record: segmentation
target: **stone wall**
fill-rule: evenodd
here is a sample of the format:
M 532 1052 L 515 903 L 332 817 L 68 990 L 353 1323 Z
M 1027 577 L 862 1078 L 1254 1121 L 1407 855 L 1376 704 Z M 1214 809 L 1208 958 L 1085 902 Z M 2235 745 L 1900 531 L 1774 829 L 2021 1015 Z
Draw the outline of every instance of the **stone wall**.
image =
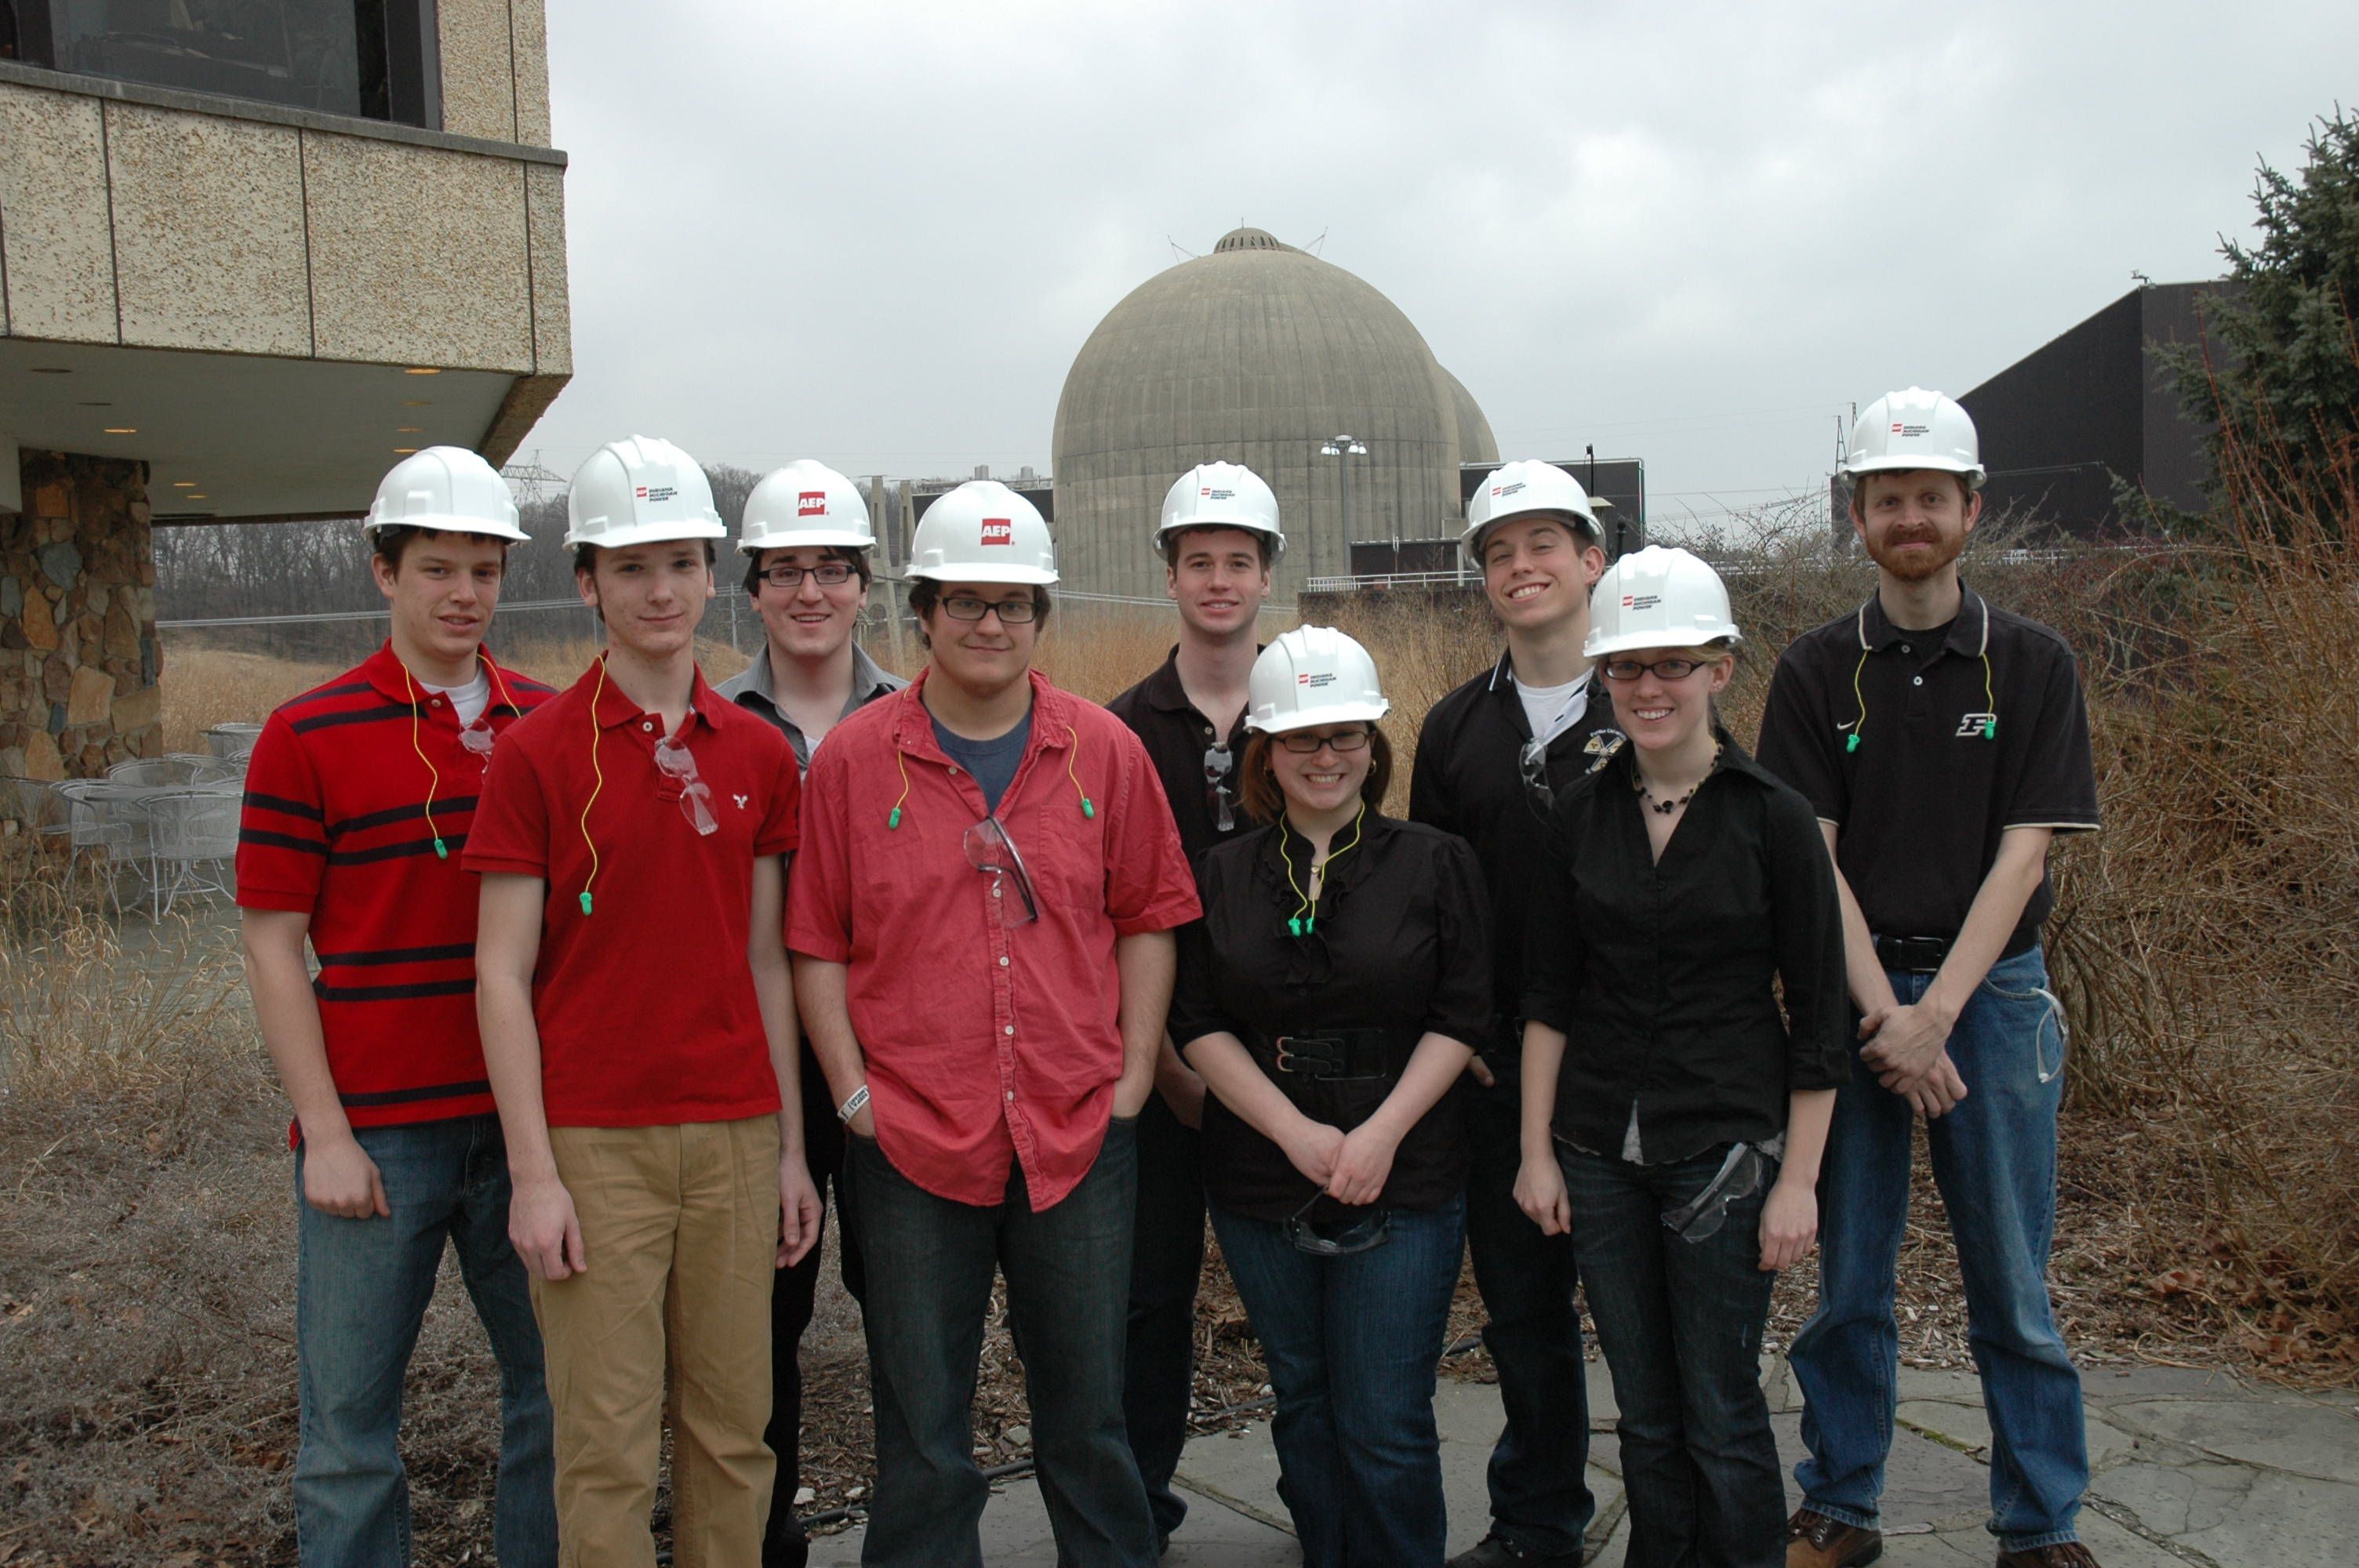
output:
M 27 449 L 20 460 L 25 513 L 0 516 L 0 773 L 44 779 L 95 775 L 118 760 L 162 754 L 160 671 L 146 466 L 142 463 Z

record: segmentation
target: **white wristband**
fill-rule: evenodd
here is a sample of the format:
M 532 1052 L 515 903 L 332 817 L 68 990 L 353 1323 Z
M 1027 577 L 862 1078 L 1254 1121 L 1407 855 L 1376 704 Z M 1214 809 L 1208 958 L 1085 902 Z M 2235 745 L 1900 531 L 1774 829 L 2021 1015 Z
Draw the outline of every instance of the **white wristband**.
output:
M 871 1098 L 869 1087 L 864 1083 L 837 1109 L 836 1113 L 840 1122 L 847 1124 L 868 1106 Z

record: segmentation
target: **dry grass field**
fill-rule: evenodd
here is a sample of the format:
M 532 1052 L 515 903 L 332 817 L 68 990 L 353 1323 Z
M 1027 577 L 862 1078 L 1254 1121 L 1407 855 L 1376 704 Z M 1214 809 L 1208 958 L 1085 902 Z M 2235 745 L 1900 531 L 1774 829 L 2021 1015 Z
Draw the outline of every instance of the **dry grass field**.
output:
M 2359 1008 L 2359 715 L 2342 673 L 2359 666 L 2359 563 L 2321 532 L 2295 546 L 2011 555 L 1998 536 L 1978 545 L 1969 572 L 1984 592 L 2063 630 L 2083 657 L 2108 829 L 2061 851 L 2050 952 L 2074 1021 L 2055 1284 L 2068 1334 L 2085 1357 L 2223 1361 L 2310 1382 L 2359 1379 L 2359 1085 L 2347 1021 Z M 225 918 L 116 927 L 82 881 L 0 840 L 0 1563 L 290 1563 L 292 1231 L 284 1108 L 253 1030 Z M 488 1555 L 495 1373 L 460 1292 L 441 1292 L 411 1378 L 408 1447 L 421 1563 Z M 1726 709 L 1732 730 L 1749 741 L 1775 650 L 1868 592 L 1866 571 L 1805 534 L 1769 532 L 1733 580 L 1750 643 Z M 1362 601 L 1342 619 L 1374 649 L 1397 707 L 1387 729 L 1406 753 L 1430 701 L 1495 658 L 1494 633 L 1481 606 L 1419 602 Z M 174 643 L 167 651 L 167 746 L 188 750 L 210 723 L 255 718 L 335 669 Z M 864 1484 L 864 1384 L 853 1320 L 833 1298 L 815 1340 L 806 1476 L 827 1507 Z M 1061 685 L 1103 700 L 1154 665 L 1172 637 L 1168 611 L 1060 603 L 1042 658 Z M 1964 1328 L 1934 1198 L 1925 1188 L 1904 1260 L 1905 1355 L 1919 1364 L 1963 1364 Z M 1214 1272 L 1200 1316 L 1203 1416 L 1258 1393 L 1258 1361 L 1232 1295 Z M 994 1336 L 977 1427 L 985 1462 L 1014 1457 L 1022 1390 L 1003 1336 Z M 562 684 L 587 664 L 589 643 L 520 641 L 502 651 L 517 667 Z M 1782 1344 L 1809 1303 L 1808 1267 L 1782 1283 L 1772 1334 Z M 704 655 L 715 679 L 737 661 L 719 643 Z

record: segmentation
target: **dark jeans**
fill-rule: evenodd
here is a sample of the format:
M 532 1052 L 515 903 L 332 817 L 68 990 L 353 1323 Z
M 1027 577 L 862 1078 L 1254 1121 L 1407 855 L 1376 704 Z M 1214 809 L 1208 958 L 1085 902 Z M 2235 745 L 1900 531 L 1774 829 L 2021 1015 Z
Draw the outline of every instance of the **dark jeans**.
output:
M 1212 1222 L 1229 1269 L 1264 1354 L 1277 1400 L 1271 1433 L 1282 1469 L 1277 1487 L 1294 1522 L 1306 1568 L 1440 1568 L 1445 1549 L 1446 1521 L 1433 1401 L 1437 1368 L 1462 1250 L 1463 1202 L 1456 1198 L 1438 1210 L 1393 1212 L 1385 1245 L 1346 1256 L 1319 1257 L 1297 1249 L 1282 1224 L 1212 1209 Z
M 990 1489 L 973 1460 L 971 1411 L 995 1267 L 1006 1277 L 1011 1330 L 1025 1368 L 1038 1476 L 1062 1565 L 1141 1568 L 1156 1555 L 1149 1510 L 1126 1438 L 1122 1405 L 1124 1343 L 1136 1191 L 1136 1121 L 1114 1120 L 1093 1170 L 1060 1203 L 1033 1213 L 1020 1164 L 1012 1169 L 1004 1201 L 991 1207 L 965 1205 L 931 1195 L 900 1174 L 873 1139 L 849 1139 L 843 1193 L 867 1263 L 865 1317 L 875 1414 L 876 1478 L 862 1562 L 915 1568 L 981 1568 L 979 1523 Z
M 1590 1435 L 1582 1325 L 1574 1301 L 1576 1265 L 1571 1237 L 1545 1235 L 1522 1211 L 1512 1195 L 1520 1162 L 1519 1051 L 1486 1054 L 1498 1081 L 1491 1089 L 1465 1081 L 1472 1165 L 1466 1197 L 1466 1233 L 1476 1281 L 1487 1316 L 1483 1340 L 1495 1366 L 1506 1423 L 1487 1465 L 1492 1529 L 1525 1552 L 1544 1557 L 1579 1554 L 1596 1505 L 1584 1479 Z
M 777 1480 L 766 1539 L 800 1541 L 803 1534 L 793 1515 L 793 1499 L 800 1487 L 799 1449 L 803 1384 L 799 1357 L 800 1338 L 812 1320 L 822 1266 L 823 1243 L 814 1245 L 799 1262 L 777 1273 L 771 1299 L 773 1410 L 764 1438 L 777 1458 Z M 804 1054 L 801 1091 L 807 1163 L 824 1209 L 832 1182 L 841 1206 L 845 1134 L 833 1112 L 830 1089 L 807 1049 Z M 847 1292 L 858 1302 L 865 1292 L 861 1257 L 853 1231 L 839 1215 L 840 1273 Z
M 1124 1407 L 1130 1444 L 1147 1497 L 1158 1539 L 1177 1531 L 1187 1508 L 1170 1484 L 1186 1441 L 1191 1390 L 1195 1302 L 1204 1258 L 1205 1207 L 1198 1132 L 1180 1122 L 1158 1094 L 1149 1096 L 1137 1124 L 1137 1188 L 1125 1369 Z
M 1758 1225 L 1765 1192 L 1731 1203 L 1718 1233 L 1700 1241 L 1675 1236 L 1661 1217 L 1689 1203 L 1714 1178 L 1728 1151 L 1724 1144 L 1690 1159 L 1647 1166 L 1577 1152 L 1560 1144 L 1579 1266 L 1621 1411 L 1617 1426 L 1631 1526 L 1626 1568 L 1775 1568 L 1785 1562 L 1783 1484 L 1757 1362 L 1775 1274 L 1759 1269 Z
M 514 1568 L 552 1564 L 558 1560 L 550 1417 L 542 1352 L 525 1270 L 507 1239 L 509 1178 L 499 1121 L 489 1115 L 355 1131 L 355 1139 L 379 1169 L 391 1216 L 354 1220 L 324 1214 L 302 1199 L 303 1148 L 297 1149 L 294 1169 L 298 1222 L 297 1336 L 300 1416 L 294 1492 L 299 1552 L 301 1563 L 347 1568 L 400 1568 L 411 1555 L 408 1493 L 398 1442 L 404 1380 L 447 1245 L 456 1249 L 463 1280 L 500 1368 L 502 1434 L 493 1525 L 498 1561 Z

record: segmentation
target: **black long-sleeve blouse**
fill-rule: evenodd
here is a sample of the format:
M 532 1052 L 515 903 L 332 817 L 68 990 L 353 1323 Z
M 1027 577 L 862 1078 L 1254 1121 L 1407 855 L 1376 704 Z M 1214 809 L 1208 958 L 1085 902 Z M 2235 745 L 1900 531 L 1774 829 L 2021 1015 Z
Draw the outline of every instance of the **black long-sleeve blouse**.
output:
M 1392 1029 L 1406 1044 L 1430 1032 L 1472 1044 L 1484 1037 L 1493 1009 L 1487 899 L 1473 850 L 1454 835 L 1368 813 L 1358 845 L 1332 858 L 1310 934 L 1296 936 L 1287 923 L 1299 913 L 1312 852 L 1308 841 L 1281 822 L 1211 849 L 1200 872 L 1204 917 L 1180 931 L 1179 975 L 1168 1028 L 1181 1049 L 1213 1033 L 1233 1033 L 1257 1052 L 1277 1036 L 1342 1030 Z M 1202 1162 L 1211 1201 L 1236 1214 L 1276 1220 L 1295 1213 L 1315 1190 L 1276 1144 L 1210 1096 L 1203 1121 Z M 1454 1091 L 1444 1096 L 1401 1141 L 1378 1205 L 1411 1210 L 1437 1207 L 1463 1188 L 1468 1159 L 1461 1101 Z M 1336 1081 L 1272 1072 L 1271 1078 L 1310 1118 L 1349 1131 L 1372 1115 L 1397 1083 L 1403 1053 L 1386 1076 Z M 1352 1212 L 1324 1200 L 1310 1216 L 1322 1222 Z
M 1562 1031 L 1568 1038 L 1552 1125 L 1558 1137 L 1593 1153 L 1622 1155 L 1635 1109 L 1638 1158 L 1648 1164 L 1684 1159 L 1727 1141 L 1764 1141 L 1784 1130 L 1790 1091 L 1836 1087 L 1848 1077 L 1851 1048 L 1842 926 L 1832 866 L 1811 806 L 1723 735 L 1719 762 L 1692 798 L 1658 862 L 1653 857 L 1627 746 L 1557 798 L 1530 909 L 1523 1014 Z

